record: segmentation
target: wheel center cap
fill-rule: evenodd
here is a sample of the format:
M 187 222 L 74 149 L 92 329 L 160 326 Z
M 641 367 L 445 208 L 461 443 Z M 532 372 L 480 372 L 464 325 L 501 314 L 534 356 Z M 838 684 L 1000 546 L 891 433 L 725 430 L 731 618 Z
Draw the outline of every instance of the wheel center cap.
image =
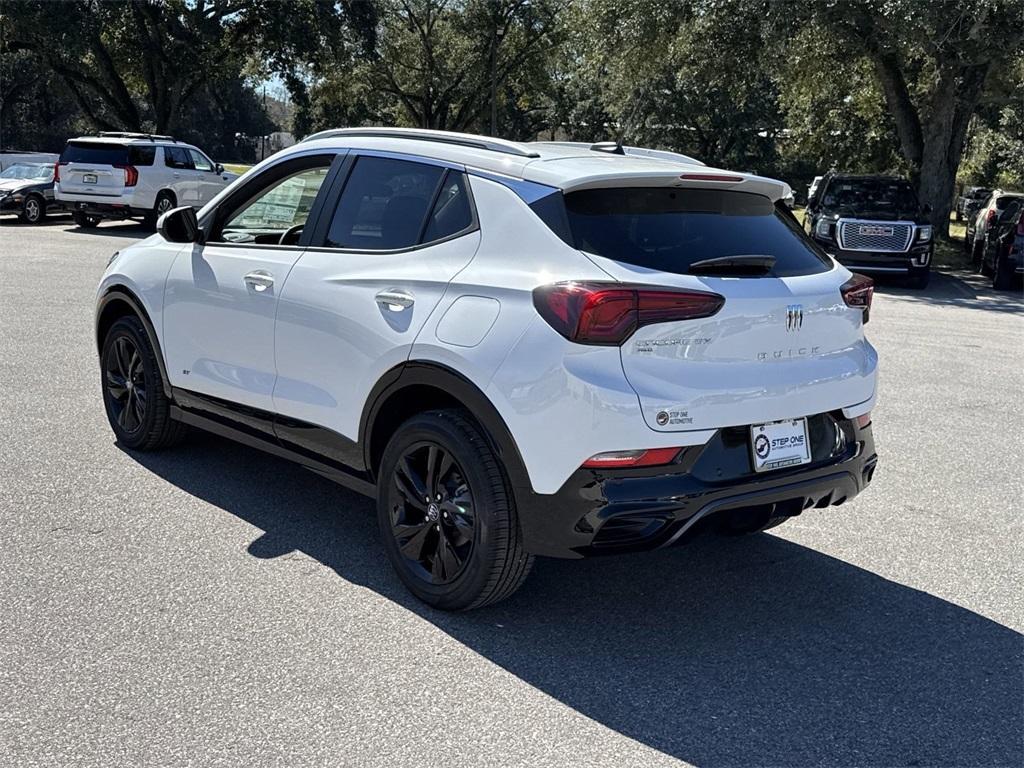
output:
M 432 522 L 437 521 L 440 515 L 440 507 L 435 503 L 430 503 L 427 508 L 427 515 L 428 519 Z

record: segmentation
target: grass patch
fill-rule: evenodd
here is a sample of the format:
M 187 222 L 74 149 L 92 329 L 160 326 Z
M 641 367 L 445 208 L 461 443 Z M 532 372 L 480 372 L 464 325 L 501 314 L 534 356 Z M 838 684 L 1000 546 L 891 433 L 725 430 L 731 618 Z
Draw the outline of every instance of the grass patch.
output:
M 233 173 L 242 174 L 249 170 L 249 169 L 253 167 L 252 165 L 239 164 L 229 164 L 226 163 L 222 164 L 225 169 Z

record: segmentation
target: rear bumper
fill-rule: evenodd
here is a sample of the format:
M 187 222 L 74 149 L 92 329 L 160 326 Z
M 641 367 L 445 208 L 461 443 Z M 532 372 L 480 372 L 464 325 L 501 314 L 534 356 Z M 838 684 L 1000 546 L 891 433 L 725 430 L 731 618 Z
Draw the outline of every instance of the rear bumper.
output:
M 79 200 L 74 202 L 63 200 L 64 207 L 70 211 L 106 219 L 122 219 L 146 216 L 150 210 L 138 208 L 125 204 L 113 204 Z
M 841 505 L 855 496 L 871 482 L 877 461 L 870 424 L 861 428 L 838 412 L 810 417 L 808 424 L 811 437 L 812 462 L 799 467 L 760 474 L 752 471 L 747 427 L 722 429 L 707 444 L 686 449 L 675 465 L 644 470 L 577 471 L 555 495 L 540 495 L 527 490 L 517 490 L 517 505 L 527 551 L 540 555 L 571 558 L 659 548 L 679 544 L 707 526 L 722 526 L 734 530 L 755 530 L 773 517 L 797 516 L 807 509 Z

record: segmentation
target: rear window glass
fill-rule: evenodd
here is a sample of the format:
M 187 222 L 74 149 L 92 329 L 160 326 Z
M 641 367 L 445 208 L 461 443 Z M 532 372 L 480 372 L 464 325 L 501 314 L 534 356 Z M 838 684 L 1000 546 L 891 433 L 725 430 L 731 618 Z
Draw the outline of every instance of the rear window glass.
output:
M 107 144 L 95 142 L 68 142 L 60 157 L 60 163 L 83 163 L 101 165 L 124 165 L 128 163 L 128 146 L 121 144 Z
M 753 255 L 775 257 L 775 264 L 770 274 L 779 277 L 816 273 L 830 270 L 831 264 L 803 232 L 791 215 L 780 210 L 765 196 L 747 193 L 711 190 L 651 188 L 616 188 L 587 190 L 567 194 L 564 199 L 570 231 L 576 248 L 621 262 L 659 271 L 685 274 L 693 262 L 720 257 Z
M 1008 195 L 999 197 L 996 199 L 995 206 L 997 210 L 1001 211 L 1010 206 L 1016 206 L 1021 198 L 1017 196 Z

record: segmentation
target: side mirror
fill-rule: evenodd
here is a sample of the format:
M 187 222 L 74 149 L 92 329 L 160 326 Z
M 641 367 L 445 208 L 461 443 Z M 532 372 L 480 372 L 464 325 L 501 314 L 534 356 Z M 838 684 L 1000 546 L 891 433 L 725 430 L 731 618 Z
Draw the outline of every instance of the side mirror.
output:
M 926 203 L 922 207 L 921 211 L 923 215 L 927 216 L 931 215 L 933 210 L 931 205 Z
M 162 215 L 158 221 L 157 228 L 162 237 L 169 242 L 180 243 L 190 243 L 198 241 L 200 232 L 195 211 L 191 206 L 183 206 L 169 211 Z
M 225 170 L 224 166 L 220 163 L 216 163 L 215 166 L 215 172 L 218 174 L 223 174 Z

